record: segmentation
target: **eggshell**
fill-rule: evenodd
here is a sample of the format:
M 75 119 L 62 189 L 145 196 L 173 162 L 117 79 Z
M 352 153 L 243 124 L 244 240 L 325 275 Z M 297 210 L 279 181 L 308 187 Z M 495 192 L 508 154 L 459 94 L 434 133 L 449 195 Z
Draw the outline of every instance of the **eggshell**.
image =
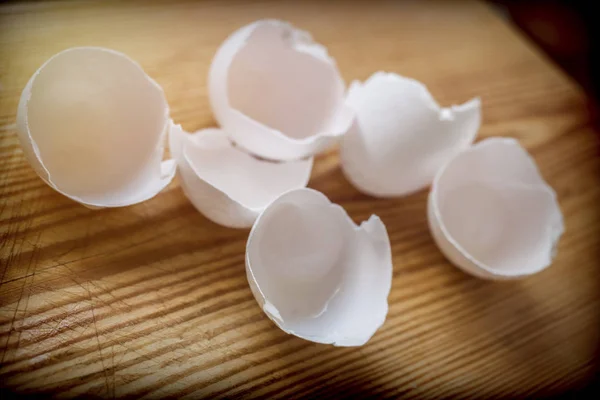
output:
M 346 101 L 356 114 L 355 122 L 343 139 L 341 145 L 341 163 L 345 176 L 360 191 L 376 197 L 389 197 L 406 195 L 424 188 L 430 185 L 437 171 L 460 151 L 468 147 L 475 139 L 481 120 L 479 99 L 475 98 L 462 105 L 442 108 L 437 104 L 424 85 L 420 82 L 391 73 L 377 72 L 363 83 L 356 81 L 351 84 Z
M 267 315 L 280 328 L 286 332 L 311 341 L 339 346 L 359 346 L 365 344 L 385 321 L 388 309 L 387 299 L 391 288 L 392 272 L 392 262 L 389 238 L 385 226 L 376 215 L 357 227 L 340 206 L 333 204 L 321 193 L 312 189 L 302 188 L 287 192 L 271 203 L 258 218 L 252 229 L 247 243 L 246 258 L 247 277 L 256 300 Z
M 453 264 L 474 275 L 489 279 L 507 279 L 524 277 L 539 272 L 551 264 L 560 237 L 564 229 L 562 215 L 554 191 L 543 179 L 530 155 L 512 138 L 491 138 L 483 141 L 459 154 L 438 172 L 429 195 L 428 204 L 428 217 L 432 234 L 439 248 Z
M 271 160 L 294 160 L 314 155 L 330 146 L 347 131 L 354 117 L 353 112 L 344 105 L 345 86 L 334 61 L 324 47 L 314 42 L 308 33 L 297 29 L 288 23 L 276 20 L 260 20 L 241 28 L 228 37 L 218 50 L 212 62 L 209 75 L 209 96 L 214 114 L 221 127 L 235 143 L 254 155 Z
M 112 50 L 92 47 L 78 47 L 60 52 L 44 63 L 31 78 L 22 92 L 17 115 L 17 132 L 26 159 L 45 182 L 58 192 L 91 208 L 116 207 L 138 203 L 153 197 L 169 183 L 175 174 L 176 164 L 173 160 L 162 161 L 165 136 L 169 120 L 169 110 L 162 88 L 147 76 L 139 65 L 123 54 Z
M 204 129 L 190 135 L 183 131 L 180 125 L 172 125 L 169 136 L 171 153 L 178 162 L 182 188 L 189 199 L 200 212 L 215 223 L 234 228 L 249 228 L 267 205 L 281 194 L 292 189 L 306 186 L 309 180 L 313 162 L 312 158 L 287 162 L 274 162 L 258 159 L 235 147 L 221 130 L 216 128 Z

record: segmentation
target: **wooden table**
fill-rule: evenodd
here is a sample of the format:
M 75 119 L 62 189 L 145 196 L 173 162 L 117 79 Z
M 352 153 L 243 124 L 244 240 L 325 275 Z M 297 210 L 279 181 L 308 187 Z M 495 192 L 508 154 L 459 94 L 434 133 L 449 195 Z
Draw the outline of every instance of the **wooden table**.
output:
M 0 214 L 1 266 L 0 311 L 1 387 L 17 393 L 38 393 L 56 396 L 141 397 L 250 397 L 343 396 L 354 394 L 381 396 L 516 396 L 552 394 L 586 385 L 599 364 L 596 353 L 600 329 L 600 177 L 599 138 L 590 124 L 581 90 L 528 41 L 483 4 L 467 2 L 436 3 L 306 2 L 240 2 L 101 4 L 73 2 L 4 5 L 0 9 Z M 89 210 L 54 192 L 39 179 L 24 160 L 13 127 L 19 95 L 31 74 L 51 55 L 70 46 L 95 45 L 120 50 L 138 61 L 165 88 L 174 120 L 190 130 L 214 125 L 207 99 L 206 78 L 211 58 L 226 35 L 244 24 L 265 17 L 286 19 L 312 32 L 317 40 L 328 46 L 346 80 L 364 79 L 377 70 L 395 71 L 424 81 L 443 105 L 464 101 L 476 95 L 482 96 L 484 121 L 479 137 L 504 135 L 518 138 L 532 152 L 544 176 L 557 191 L 567 226 L 553 267 L 521 282 L 495 283 L 472 278 L 449 264 L 434 245 L 425 222 L 425 192 L 405 198 L 380 201 L 358 193 L 342 176 L 335 151 L 318 158 L 310 184 L 344 207 L 357 222 L 377 213 L 388 226 L 394 254 L 394 277 L 387 322 L 368 344 L 359 348 L 339 348 L 311 343 L 283 333 L 260 311 L 246 282 L 243 257 L 248 231 L 227 229 L 209 222 L 190 205 L 175 181 L 157 197 L 142 204 L 121 209 Z

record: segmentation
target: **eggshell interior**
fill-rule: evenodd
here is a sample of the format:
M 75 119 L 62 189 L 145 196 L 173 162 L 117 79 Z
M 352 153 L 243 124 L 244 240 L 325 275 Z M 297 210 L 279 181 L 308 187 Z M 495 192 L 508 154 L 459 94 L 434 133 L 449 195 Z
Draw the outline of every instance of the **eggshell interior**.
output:
M 229 65 L 227 89 L 230 106 L 254 120 L 271 128 L 278 130 L 291 138 L 300 139 L 314 135 L 326 129 L 334 117 L 338 104 L 343 101 L 343 86 L 339 79 L 335 66 L 301 50 L 293 42 L 293 34 L 279 24 L 271 23 L 258 24 Z

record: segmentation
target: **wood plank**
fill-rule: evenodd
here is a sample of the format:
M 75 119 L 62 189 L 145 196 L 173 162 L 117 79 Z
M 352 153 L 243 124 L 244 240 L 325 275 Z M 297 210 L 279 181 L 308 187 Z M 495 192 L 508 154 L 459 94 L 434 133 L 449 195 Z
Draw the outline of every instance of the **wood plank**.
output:
M 598 136 L 590 123 L 582 91 L 527 40 L 480 2 L 207 2 L 127 3 L 66 2 L 9 4 L 0 6 L 0 345 L 0 386 L 19 394 L 36 393 L 63 397 L 86 396 L 113 397 L 275 397 L 372 395 L 377 396 L 444 397 L 535 396 L 559 393 L 586 385 L 599 364 L 596 354 L 600 327 L 600 165 Z M 345 80 L 364 79 L 377 70 L 394 71 L 424 81 L 442 105 L 482 96 L 484 121 L 479 138 L 501 135 L 516 137 L 531 151 L 546 179 L 557 191 L 567 226 L 553 267 L 523 281 L 496 283 L 469 277 L 449 264 L 435 247 L 427 229 L 424 192 L 400 199 L 378 200 L 358 193 L 342 176 L 335 150 L 317 158 L 310 184 L 344 207 L 356 222 L 378 213 L 388 227 L 394 254 L 394 277 L 388 319 L 371 341 L 361 348 L 338 348 L 315 344 L 284 334 L 270 322 L 254 301 L 244 274 L 244 249 L 248 231 L 223 228 L 206 220 L 187 202 L 176 181 L 154 199 L 128 208 L 91 211 L 51 191 L 25 162 L 13 128 L 20 92 L 33 72 L 52 54 L 71 46 L 92 45 L 114 48 L 136 59 L 165 90 L 176 122 L 191 130 L 214 125 L 207 98 L 206 78 L 212 55 L 228 34 L 248 22 L 267 17 L 286 19 L 311 32 L 335 57 Z

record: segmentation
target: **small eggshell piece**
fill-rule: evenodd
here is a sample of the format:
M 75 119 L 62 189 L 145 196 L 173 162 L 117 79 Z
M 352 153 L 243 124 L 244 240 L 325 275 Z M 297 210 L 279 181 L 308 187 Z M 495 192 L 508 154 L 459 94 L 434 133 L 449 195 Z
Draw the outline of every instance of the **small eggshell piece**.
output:
M 502 138 L 492 138 L 483 141 L 459 154 L 443 168 L 439 172 L 433 184 L 428 201 L 428 218 L 433 237 L 441 250 L 452 263 L 472 274 L 487 279 L 507 279 L 523 277 L 539 272 L 551 264 L 558 241 L 564 229 L 562 215 L 553 190 L 542 178 L 532 158 L 514 139 Z
M 45 62 L 30 79 L 22 93 L 17 114 L 17 132 L 26 158 L 43 180 L 60 193 L 91 208 L 126 206 L 146 200 L 154 196 L 170 182 L 175 173 L 176 165 L 173 160 L 162 161 L 169 110 L 163 91 L 157 83 L 147 76 L 139 65 L 123 54 L 112 50 L 92 47 L 80 47 L 62 51 Z
M 346 100 L 347 105 L 355 110 L 356 118 L 354 124 L 343 138 L 341 146 L 341 162 L 344 174 L 359 191 L 378 197 L 387 197 L 407 195 L 430 185 L 437 171 L 456 154 L 470 145 L 476 136 L 481 120 L 479 99 L 475 98 L 462 105 L 442 108 L 437 104 L 425 86 L 420 82 L 391 73 L 377 72 L 363 83 L 355 81 L 351 85 Z
M 313 162 L 312 158 L 287 162 L 271 162 L 255 158 L 234 146 L 222 130 L 215 128 L 204 129 L 192 134 L 185 133 L 179 125 L 171 125 L 169 138 L 171 154 L 178 160 L 182 189 L 196 208 L 209 219 L 218 224 L 234 228 L 249 228 L 267 205 L 281 194 L 292 189 L 306 186 L 310 177 Z
M 321 192 L 304 188 L 285 193 L 267 207 L 254 224 L 247 243 L 246 260 L 247 275 L 253 294 L 265 313 L 284 331 L 310 341 L 341 346 L 360 346 L 367 342 L 384 322 L 388 311 L 387 298 L 391 288 L 392 264 L 390 243 L 385 226 L 379 218 L 374 216 L 357 227 L 341 207 L 331 203 Z

